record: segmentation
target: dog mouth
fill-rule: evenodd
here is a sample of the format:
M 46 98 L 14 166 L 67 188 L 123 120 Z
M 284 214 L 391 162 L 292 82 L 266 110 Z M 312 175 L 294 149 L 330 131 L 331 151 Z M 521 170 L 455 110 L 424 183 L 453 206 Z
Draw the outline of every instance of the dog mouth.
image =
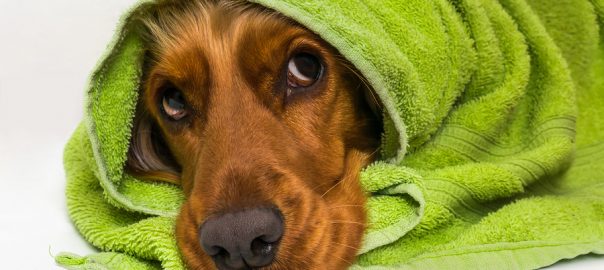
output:
M 315 178 L 284 165 L 267 165 L 263 163 L 240 162 L 238 166 L 214 166 L 212 170 L 193 170 L 188 179 L 196 179 L 182 208 L 176 224 L 177 244 L 189 269 L 218 269 L 222 270 L 245 269 L 345 269 L 353 263 L 360 247 L 366 226 L 365 195 L 358 180 L 358 169 L 364 161 L 364 157 L 351 154 L 345 162 L 340 175 Z
M 305 194 L 298 192 L 267 206 L 251 207 L 209 215 L 198 225 L 190 219 L 192 215 L 188 212 L 190 203 L 186 203 L 177 223 L 177 240 L 185 261 L 190 269 L 212 269 L 229 270 L 252 269 L 343 269 L 353 261 L 358 241 L 346 242 L 340 245 L 334 245 L 331 241 L 341 242 L 346 230 L 353 234 L 361 234 L 361 231 L 350 230 L 333 221 L 340 218 L 332 215 L 330 207 L 315 194 Z M 322 264 L 329 266 L 329 259 L 338 261 L 333 267 L 323 268 Z M 330 252 L 339 253 L 338 257 L 330 256 Z M 347 255 L 342 256 L 342 248 Z

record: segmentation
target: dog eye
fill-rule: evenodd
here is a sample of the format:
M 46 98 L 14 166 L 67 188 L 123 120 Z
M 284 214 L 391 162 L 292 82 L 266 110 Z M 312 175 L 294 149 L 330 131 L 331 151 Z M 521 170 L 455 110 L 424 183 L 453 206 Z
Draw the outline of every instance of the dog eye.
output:
M 179 120 L 186 116 L 187 114 L 184 97 L 180 91 L 174 88 L 169 88 L 164 91 L 163 95 L 162 104 L 162 111 L 170 118 L 174 120 Z
M 288 63 L 287 82 L 289 87 L 294 89 L 298 88 L 302 88 L 312 86 L 319 79 L 322 74 L 323 68 L 318 58 L 312 54 L 306 53 L 299 53 L 291 57 Z

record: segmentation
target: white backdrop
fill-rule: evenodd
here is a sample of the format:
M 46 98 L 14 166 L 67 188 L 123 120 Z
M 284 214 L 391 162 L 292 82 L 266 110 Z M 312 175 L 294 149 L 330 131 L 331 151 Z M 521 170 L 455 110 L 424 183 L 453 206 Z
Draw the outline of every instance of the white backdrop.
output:
M 84 255 L 95 251 L 80 236 L 70 222 L 66 212 L 64 193 L 65 180 L 62 165 L 62 154 L 63 146 L 82 117 L 83 94 L 88 76 L 110 39 L 120 14 L 135 0 L 0 0 L 0 184 L 0 264 L 2 269 L 58 269 L 51 255 L 64 250 Z M 551 269 L 604 269 L 604 257 L 588 255 L 572 261 L 558 264 Z
M 65 143 L 82 117 L 83 95 L 88 75 L 111 38 L 116 23 L 121 14 L 135 0 L 0 0 L 0 184 L 0 269 L 58 269 L 51 255 L 63 251 L 87 254 L 95 251 L 82 239 L 69 220 L 66 209 L 64 191 L 65 181 L 62 163 L 62 152 Z

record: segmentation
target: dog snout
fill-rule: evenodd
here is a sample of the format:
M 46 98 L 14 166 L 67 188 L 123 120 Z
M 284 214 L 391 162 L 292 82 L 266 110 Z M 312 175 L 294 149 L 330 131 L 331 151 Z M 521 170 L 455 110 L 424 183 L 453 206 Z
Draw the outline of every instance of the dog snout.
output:
M 200 227 L 199 232 L 201 245 L 204 251 L 212 258 L 219 269 L 248 269 L 252 267 L 260 267 L 268 265 L 273 261 L 281 238 L 284 230 L 284 224 L 281 212 L 273 208 L 254 208 L 241 211 L 227 213 L 212 217 L 207 220 Z

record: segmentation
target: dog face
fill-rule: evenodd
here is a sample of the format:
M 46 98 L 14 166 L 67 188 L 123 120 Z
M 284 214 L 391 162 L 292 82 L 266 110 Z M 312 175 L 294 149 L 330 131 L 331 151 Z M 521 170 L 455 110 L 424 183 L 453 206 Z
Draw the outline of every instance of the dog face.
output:
M 178 244 L 189 269 L 244 269 L 264 267 L 268 269 L 344 269 L 354 261 L 366 224 L 364 206 L 365 198 L 358 180 L 359 171 L 371 161 L 379 143 L 380 121 L 366 100 L 369 89 L 355 70 L 337 51 L 310 31 L 272 12 L 255 5 L 222 1 L 201 2 L 162 4 L 144 21 L 150 45 L 127 170 L 139 177 L 173 182 L 181 185 L 187 197 L 177 221 L 176 231 Z

